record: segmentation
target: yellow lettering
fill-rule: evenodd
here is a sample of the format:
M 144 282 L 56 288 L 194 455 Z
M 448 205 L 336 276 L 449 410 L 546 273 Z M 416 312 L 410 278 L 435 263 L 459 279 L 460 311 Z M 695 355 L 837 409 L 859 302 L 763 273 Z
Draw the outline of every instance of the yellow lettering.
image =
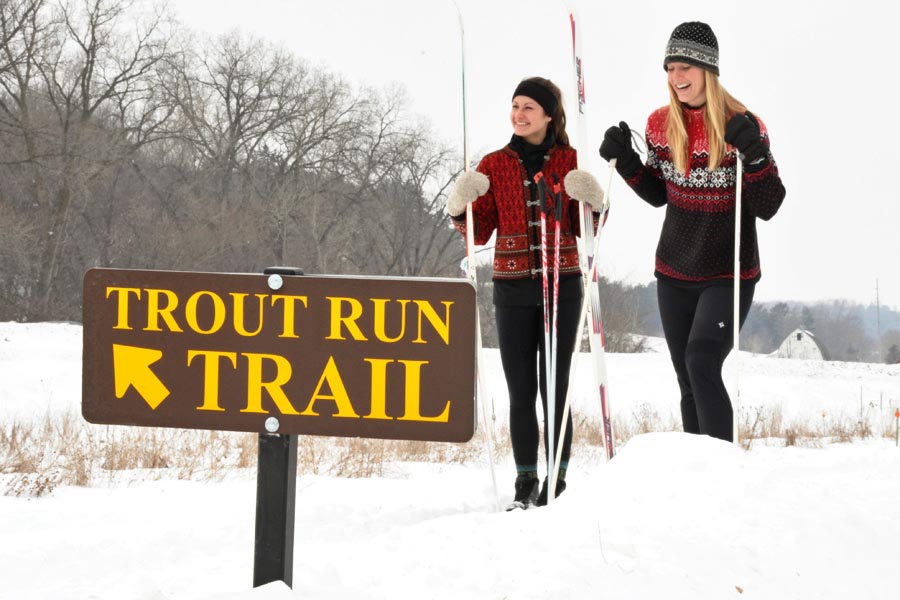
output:
M 161 315 L 169 331 L 176 332 L 180 332 L 184 331 L 178 326 L 171 312 L 178 306 L 178 299 L 176 295 L 173 291 L 164 289 L 148 289 L 144 290 L 148 293 L 148 308 L 147 327 L 144 331 L 163 331 L 159 326 L 158 319 Z M 161 307 L 159 302 L 160 296 L 166 297 L 166 303 L 165 307 Z
M 258 299 L 259 310 L 258 311 L 258 326 L 256 330 L 252 332 L 248 332 L 245 327 L 244 308 L 244 299 L 250 294 L 242 293 L 231 293 L 233 300 L 233 320 L 235 331 L 240 335 L 246 337 L 252 337 L 257 335 L 262 331 L 264 319 L 263 318 L 263 300 L 268 296 L 265 294 L 254 294 Z
M 447 346 L 449 344 L 450 310 L 453 302 L 447 301 L 441 302 L 445 307 L 445 317 L 443 321 L 428 301 L 420 300 L 414 300 L 419 309 L 418 316 L 418 336 L 412 343 L 427 343 L 422 337 L 422 317 L 424 315 Z
M 196 333 L 205 334 L 210 334 L 215 333 L 221 328 L 225 321 L 226 315 L 226 311 L 224 301 L 215 293 L 207 291 L 199 291 L 191 295 L 186 304 L 185 309 L 185 318 L 189 327 Z M 202 296 L 207 296 L 213 301 L 213 317 L 211 326 L 207 329 L 203 329 L 199 324 L 197 310 L 199 301 Z
M 341 417 L 359 418 L 359 415 L 354 411 L 345 387 L 333 358 L 329 357 L 328 363 L 327 363 L 308 406 L 301 414 L 307 416 L 319 416 L 313 409 L 315 402 L 320 399 L 329 400 L 334 400 L 338 411 L 332 416 Z M 327 382 L 331 391 L 331 395 L 321 394 L 322 385 Z
M 341 324 L 343 324 L 354 340 L 361 341 L 367 341 L 356 322 L 362 314 L 363 309 L 361 303 L 357 300 L 353 298 L 329 297 L 327 298 L 331 303 L 331 334 L 325 339 L 336 340 L 342 340 L 346 339 L 341 335 Z M 350 315 L 346 316 L 342 316 L 342 306 L 345 302 L 350 305 Z
M 197 410 L 219 411 L 225 411 L 219 405 L 219 358 L 227 358 L 235 369 L 237 366 L 237 354 L 233 352 L 201 351 L 195 350 L 189 350 L 187 364 L 190 367 L 192 361 L 195 357 L 200 356 L 204 358 L 204 394 L 203 405 L 197 408 Z
M 420 394 L 421 366 L 429 361 L 398 360 L 406 367 L 405 392 L 405 414 L 398 420 L 409 421 L 438 422 L 448 422 L 449 415 L 450 401 L 446 403 L 444 409 L 440 415 L 435 417 L 425 417 L 420 414 L 421 409 Z
M 371 419 L 392 419 L 386 413 L 386 365 L 395 361 L 388 359 L 374 359 L 366 358 L 364 360 L 372 365 L 371 374 L 371 406 L 370 413 L 363 418 Z
M 405 333 L 406 321 L 406 306 L 410 300 L 397 300 L 401 308 L 400 314 L 401 318 L 400 332 L 395 338 L 389 338 L 385 332 L 386 312 L 386 304 L 390 301 L 387 299 L 371 299 L 375 307 L 374 314 L 374 332 L 377 339 L 383 342 L 392 343 L 396 342 L 402 339 Z
M 291 404 L 281 387 L 291 379 L 292 369 L 290 362 L 282 356 L 265 354 L 243 353 L 248 361 L 248 400 L 247 407 L 240 412 L 259 413 L 269 413 L 262 406 L 262 391 L 264 387 L 281 413 L 295 415 L 299 414 Z M 276 371 L 275 377 L 272 381 L 266 382 L 262 381 L 263 362 L 264 358 L 275 363 Z
M 134 293 L 137 299 L 140 299 L 140 288 L 108 287 L 106 293 L 107 300 L 113 292 L 117 294 L 117 323 L 113 329 L 118 329 L 131 330 L 132 328 L 129 324 L 128 319 L 129 315 L 128 308 L 128 293 Z
M 271 301 L 273 308 L 278 300 L 284 301 L 284 313 L 283 332 L 278 336 L 284 338 L 296 338 L 300 337 L 295 332 L 295 301 L 302 301 L 304 308 L 308 308 L 307 300 L 307 296 L 277 295 L 273 295 Z

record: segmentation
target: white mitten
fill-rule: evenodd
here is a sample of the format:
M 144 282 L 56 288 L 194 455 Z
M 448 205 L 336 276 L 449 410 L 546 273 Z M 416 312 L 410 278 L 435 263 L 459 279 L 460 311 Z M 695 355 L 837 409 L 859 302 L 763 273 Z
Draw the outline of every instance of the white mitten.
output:
M 593 211 L 598 212 L 602 210 L 603 206 L 604 193 L 600 185 L 594 177 L 588 171 L 580 169 L 573 169 L 564 177 L 564 188 L 569 197 L 574 199 L 591 205 Z
M 487 176 L 477 171 L 466 171 L 459 175 L 449 196 L 446 204 L 447 212 L 452 216 L 456 217 L 465 212 L 467 205 L 486 193 L 489 188 L 489 180 Z

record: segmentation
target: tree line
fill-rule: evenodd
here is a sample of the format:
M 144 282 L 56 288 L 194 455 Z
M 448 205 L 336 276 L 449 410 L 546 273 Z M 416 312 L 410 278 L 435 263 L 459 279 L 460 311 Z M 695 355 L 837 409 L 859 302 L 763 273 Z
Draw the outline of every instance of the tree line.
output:
M 202 40 L 175 21 L 163 5 L 135 0 L 1 0 L 0 11 L 0 321 L 80 320 L 82 276 L 91 266 L 195 271 L 258 272 L 270 265 L 298 266 L 311 273 L 395 276 L 459 276 L 465 246 L 443 211 L 446 195 L 461 166 L 460 153 L 438 143 L 428 124 L 408 113 L 402 88 L 355 88 L 337 75 L 311 66 L 282 47 L 237 32 Z M 812 304 L 756 303 L 740 338 L 743 350 L 772 353 L 788 333 L 799 326 L 812 332 L 835 360 L 896 361 L 900 356 L 900 314 L 885 310 L 880 337 L 873 329 L 873 307 L 836 302 Z M 644 336 L 663 336 L 656 307 L 655 283 L 635 285 L 603 279 L 600 290 L 608 351 L 629 352 L 645 350 Z M 494 345 L 489 266 L 478 268 L 485 345 Z
M 437 143 L 427 124 L 408 115 L 402 88 L 355 89 L 338 75 L 313 67 L 281 47 L 236 32 L 206 41 L 179 26 L 164 6 L 132 0 L 3 0 L 0 4 L 0 240 L 0 320 L 80 320 L 82 277 L 91 266 L 199 271 L 259 272 L 268 265 L 294 265 L 313 273 L 430 276 L 456 275 L 464 247 L 461 237 L 449 228 L 443 209 L 446 192 L 461 164 L 456 153 Z
M 843 300 L 834 300 L 826 302 L 804 303 L 771 302 L 754 304 L 741 333 L 741 348 L 750 351 L 768 353 L 776 350 L 786 336 L 796 329 L 804 329 L 813 334 L 826 353 L 829 360 L 860 362 L 884 362 L 892 364 L 900 361 L 900 312 L 882 306 L 879 311 L 881 324 L 880 331 L 875 325 L 877 307 Z
M 829 360 L 860 362 L 885 362 L 891 364 L 900 362 L 900 312 L 884 306 L 867 305 L 843 300 L 834 300 L 809 303 L 789 302 L 755 302 L 741 331 L 740 344 L 742 350 L 763 354 L 775 352 L 788 335 L 798 328 L 811 332 L 825 351 Z M 618 281 L 604 280 L 600 283 L 604 320 L 611 315 L 614 330 L 646 336 L 662 337 L 663 333 L 657 307 L 655 282 L 633 285 Z M 620 345 L 615 351 L 640 351 L 644 346 L 636 345 L 632 335 L 630 344 Z M 615 345 L 621 337 L 630 338 L 619 333 L 612 341 Z

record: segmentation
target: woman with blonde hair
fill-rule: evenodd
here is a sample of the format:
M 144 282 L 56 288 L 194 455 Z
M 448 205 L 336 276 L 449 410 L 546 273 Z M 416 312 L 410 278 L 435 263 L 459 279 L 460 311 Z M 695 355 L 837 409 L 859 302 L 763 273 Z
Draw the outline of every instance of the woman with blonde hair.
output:
M 738 152 L 743 161 L 740 255 L 740 282 L 739 325 L 743 323 L 750 309 L 756 284 L 761 276 L 755 219 L 769 220 L 776 214 L 786 194 L 769 147 L 769 135 L 764 123 L 724 89 L 719 81 L 719 55 L 717 38 L 707 23 L 687 22 L 676 27 L 667 44 L 664 60 L 670 103 L 649 115 L 646 130 L 648 157 L 645 165 L 631 146 L 631 130 L 624 121 L 606 131 L 599 153 L 608 161 L 616 158 L 616 169 L 638 196 L 653 206 L 667 208 L 656 252 L 655 272 L 662 325 L 680 389 L 683 430 L 732 441 L 733 410 L 721 373 L 723 362 L 733 346 L 733 310 L 736 165 Z

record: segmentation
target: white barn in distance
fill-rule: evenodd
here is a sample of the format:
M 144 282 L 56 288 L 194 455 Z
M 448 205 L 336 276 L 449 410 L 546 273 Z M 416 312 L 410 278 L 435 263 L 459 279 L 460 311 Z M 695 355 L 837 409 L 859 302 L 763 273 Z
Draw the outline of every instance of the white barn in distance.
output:
M 799 328 L 791 332 L 772 355 L 778 358 L 817 360 L 827 360 L 827 354 L 825 350 L 819 343 L 811 332 Z

